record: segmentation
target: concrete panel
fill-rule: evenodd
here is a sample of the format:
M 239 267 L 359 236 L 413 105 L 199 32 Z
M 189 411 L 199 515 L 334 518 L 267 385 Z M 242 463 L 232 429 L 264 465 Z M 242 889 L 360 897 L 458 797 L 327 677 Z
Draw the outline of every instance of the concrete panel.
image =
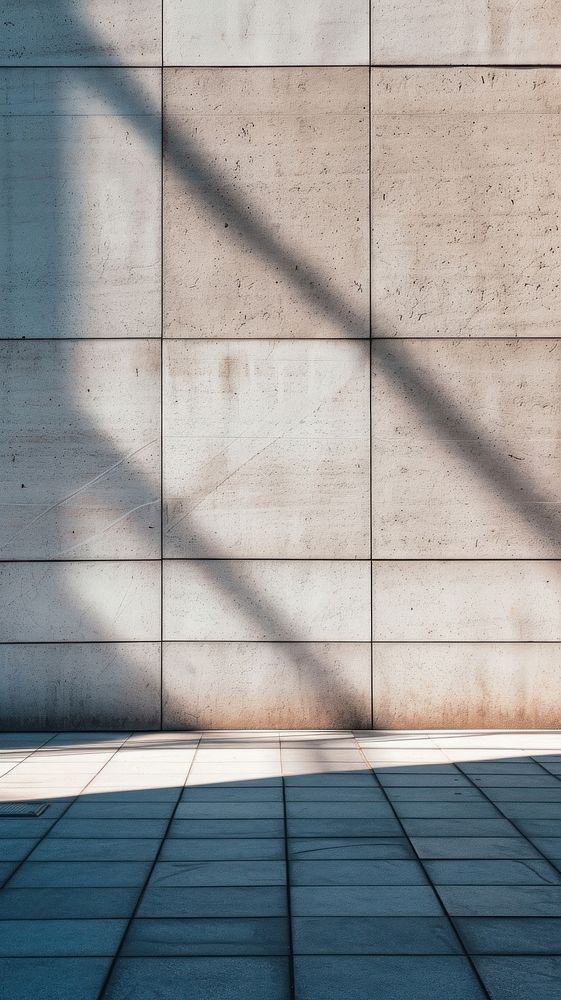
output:
M 200 70 L 167 70 L 165 76 L 166 139 L 164 212 L 165 224 L 164 274 L 165 278 L 164 328 L 169 337 L 365 337 L 369 336 L 368 131 L 368 68 L 326 68 L 291 68 Z
M 390 341 L 374 344 L 372 415 L 373 441 L 373 530 L 375 558 L 535 558 L 561 555 L 561 487 L 559 476 L 561 414 L 558 387 L 561 379 L 561 352 L 557 341 Z
M 160 336 L 160 76 L 158 70 L 73 69 L 13 69 L 0 72 L 1 123 L 0 128 L 0 275 L 0 337 L 145 337 Z
M 26 644 L 0 645 L 0 727 L 7 730 L 30 729 L 98 729 L 159 728 L 160 690 L 160 643 L 56 644 Z
M 416 643 L 384 643 L 373 645 L 374 728 L 507 728 L 554 728 L 558 726 L 561 709 L 561 674 L 559 669 L 561 645 L 557 643 Z
M 3 472 L 0 488 L 0 558 L 5 560 L 51 558 L 151 558 L 159 555 L 159 508 L 160 342 L 138 341 L 45 341 L 0 343 L 0 414 L 2 426 L 0 462 Z
M 161 50 L 161 3 L 153 0 L 78 0 L 12 0 L 2 0 L 2 32 L 0 36 L 0 63 L 4 65 L 102 65 L 116 63 L 139 65 L 159 65 Z
M 198 0 L 164 0 L 164 56 L 166 64 L 179 65 L 235 66 L 244 65 L 352 64 L 368 62 L 369 38 L 369 0 L 310 0 L 305 4 L 294 0 L 215 0 L 211 3 L 202 3 Z
M 354 561 L 273 561 L 167 560 L 164 565 L 164 638 L 172 640 L 272 640 L 295 641 L 370 641 L 370 563 Z
M 544 64 L 558 62 L 561 39 L 561 11 L 556 3 L 544 3 L 539 0 L 429 0 L 372 0 L 372 62 L 377 63 L 407 64 L 452 63 Z
M 370 643 L 265 643 L 251 642 L 211 643 L 165 643 L 163 653 L 163 728 L 300 728 L 364 728 L 370 726 Z
M 369 558 L 368 474 L 369 466 L 368 344 L 363 342 L 311 341 L 175 341 L 166 343 L 164 419 L 164 492 L 165 502 L 164 551 L 167 556 L 287 558 Z
M 160 640 L 160 565 L 158 561 L 148 562 L 126 562 L 0 563 L 0 642 Z
M 456 69 L 412 70 L 376 69 L 372 75 L 372 290 L 374 335 L 385 337 L 526 337 L 557 336 L 561 331 L 561 249 L 555 224 L 561 209 L 558 147 L 561 136 L 561 70 L 530 69 L 517 71 Z M 561 7 L 557 19 L 561 30 Z
M 434 561 L 377 562 L 373 564 L 373 619 L 375 640 L 394 641 L 561 641 L 561 563 L 554 561 Z

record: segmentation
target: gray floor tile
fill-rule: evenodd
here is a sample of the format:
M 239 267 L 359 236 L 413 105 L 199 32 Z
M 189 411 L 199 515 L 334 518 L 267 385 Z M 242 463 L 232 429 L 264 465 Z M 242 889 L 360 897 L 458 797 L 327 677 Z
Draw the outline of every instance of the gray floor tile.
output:
M 455 837 L 497 837 L 520 836 L 514 825 L 500 817 L 489 819 L 485 818 L 481 819 L 448 819 L 444 818 L 436 819 L 401 819 L 407 834 L 413 837 Z
M 168 887 L 164 888 L 150 887 L 144 893 L 137 916 L 146 918 L 169 917 L 270 917 L 287 916 L 287 900 L 285 887 Z
M 397 803 L 402 802 L 411 803 L 415 802 L 438 803 L 460 803 L 476 801 L 481 801 L 483 797 L 482 793 L 471 785 L 459 786 L 454 785 L 434 788 L 399 786 L 387 786 L 385 791 L 390 801 Z
M 7 862 L 9 861 L 0 862 L 0 886 L 4 885 L 9 878 L 13 875 L 19 864 L 19 862 L 15 861 Z
M 561 916 L 561 886 L 542 885 L 530 886 L 440 886 L 440 895 L 444 905 L 449 913 L 454 916 Z
M 443 912 L 436 896 L 430 886 L 350 886 L 304 887 L 294 886 L 291 890 L 292 912 L 295 916 L 442 916 Z
M 549 858 L 556 860 L 561 860 L 561 836 L 557 837 L 532 837 L 532 843 Z
M 282 802 L 214 801 L 193 801 L 188 798 L 178 804 L 175 816 L 177 820 L 220 820 L 237 819 L 241 820 L 264 819 L 282 819 L 284 815 L 284 810 Z
M 337 788 L 338 790 L 341 786 L 352 787 L 376 787 L 376 781 L 374 777 L 370 772 L 366 771 L 346 772 L 334 772 L 311 774 L 305 774 L 286 776 L 284 780 L 287 787 L 306 787 L 311 786 Z
M 492 1000 L 561 1000 L 561 957 L 481 957 L 474 960 Z
M 115 861 L 151 861 L 156 855 L 161 843 L 160 839 L 122 838 L 95 838 L 91 839 L 83 838 L 74 839 L 54 838 L 48 837 L 41 842 L 37 846 L 30 857 L 31 861 L 104 861 L 109 858 Z
M 540 776 L 543 772 L 542 768 L 536 763 L 523 757 L 516 758 L 506 754 L 505 759 L 490 761 L 464 761 L 457 764 L 458 768 L 465 773 L 471 775 L 485 776 L 490 775 L 511 775 Z
M 20 868 L 10 884 L 12 888 L 57 886 L 64 887 L 126 887 L 143 886 L 149 875 L 152 862 L 124 862 L 116 861 L 94 862 L 35 862 L 27 861 Z
M 468 779 L 464 775 L 447 773 L 448 774 L 423 774 L 400 771 L 385 772 L 379 770 L 376 775 L 382 786 L 395 787 L 431 788 L 458 787 L 471 787 Z
M 561 782 L 558 782 L 558 787 L 498 787 L 486 787 L 485 792 L 492 800 L 501 803 L 559 803 L 561 806 Z
M 346 955 L 373 954 L 461 954 L 461 948 L 448 919 L 444 917 L 386 917 L 293 917 L 293 945 L 295 954 L 342 954 Z
M 556 820 L 538 819 L 532 820 L 516 819 L 516 826 L 524 836 L 532 838 L 555 837 L 559 835 L 561 831 L 561 820 Z
M 266 955 L 287 955 L 289 950 L 288 920 L 284 918 L 260 918 L 208 919 L 138 919 L 133 921 L 127 937 L 123 953 L 127 956 Z
M 116 788 L 112 790 L 86 792 L 79 797 L 78 802 L 91 802 L 96 804 L 124 802 L 132 804 L 169 803 L 173 805 L 179 798 L 183 785 L 176 786 L 130 789 L 120 789 Z
M 428 884 L 421 864 L 413 860 L 309 860 L 295 860 L 290 863 L 290 884 L 303 886 L 356 885 L 374 886 L 383 885 L 417 885 Z
M 289 1000 L 290 993 L 288 960 L 284 958 L 238 957 L 219 958 L 177 957 L 173 958 L 124 958 L 117 963 L 106 993 L 106 1000 L 181 1000 L 237 1000 L 241 997 L 257 1000 Z
M 286 884 L 286 866 L 284 860 L 274 861 L 253 859 L 244 861 L 225 861 L 157 862 L 150 881 L 150 886 L 158 887 L 217 886 L 269 886 Z
M 224 820 L 174 820 L 171 824 L 168 837 L 173 838 L 226 838 L 230 837 L 241 838 L 251 838 L 268 837 L 279 838 L 284 836 L 284 820 L 274 819 L 226 819 Z
M 407 839 L 394 837 L 388 838 L 341 838 L 312 838 L 288 839 L 288 854 L 291 859 L 300 858 L 334 860 L 344 859 L 397 860 L 413 859 L 415 855 Z
M 16 958 L 0 959 L 0 981 L 2 985 L 2 1000 L 79 1000 L 96 1000 L 110 965 L 111 958 Z
M 561 954 L 561 918 L 534 918 L 530 917 L 518 918 L 458 918 L 455 923 L 467 951 L 471 954 L 488 954 L 492 955 L 509 954 L 515 955 L 526 954 Z
M 528 841 L 521 837 L 421 837 L 413 836 L 412 842 L 421 859 L 539 859 L 539 853 Z
M 107 955 L 111 957 L 116 951 L 126 927 L 126 920 L 100 919 L 96 920 L 82 919 L 73 920 L 61 919 L 29 919 L 19 920 L 0 920 L 0 956 L 5 957 L 59 956 L 64 957 L 80 956 L 91 957 Z
M 525 803 L 523 802 L 511 803 L 503 803 L 502 807 L 503 813 L 514 820 L 556 820 L 558 830 L 560 829 L 561 811 L 561 802 L 534 802 Z
M 183 839 L 173 838 L 164 840 L 160 857 L 161 861 L 197 861 L 244 860 L 248 859 L 263 860 L 283 860 L 285 853 L 284 841 L 280 839 L 268 838 L 233 838 Z
M 83 919 L 128 918 L 132 913 L 139 894 L 139 888 L 101 888 L 89 889 L 86 893 L 83 888 L 26 888 L 12 889 L 6 886 L 0 893 L 0 920 L 21 919 Z
M 288 833 L 289 837 L 385 837 L 403 837 L 403 831 L 395 818 L 368 819 L 357 819 L 350 817 L 346 819 L 294 819 L 289 816 L 287 822 Z
M 540 787 L 559 788 L 559 783 L 558 779 L 542 771 L 539 773 L 535 772 L 531 774 L 515 774 L 501 773 L 503 774 L 490 773 L 470 774 L 470 779 L 478 786 L 482 788 L 493 787 L 513 787 L 520 789 L 525 787 L 534 788 Z
M 298 957 L 295 962 L 296 999 L 301 1000 L 382 1000 L 484 1000 L 484 994 L 467 960 L 456 956 L 366 956 L 340 957 L 323 956 L 319 957 Z
M 543 884 L 561 884 L 561 875 L 545 861 L 537 860 L 494 860 L 451 860 L 427 861 L 426 865 L 429 876 L 434 883 L 441 885 L 520 885 Z
M 165 835 L 167 824 L 167 819 L 71 819 L 64 817 L 52 828 L 50 836 L 54 838 L 127 838 L 161 838 Z

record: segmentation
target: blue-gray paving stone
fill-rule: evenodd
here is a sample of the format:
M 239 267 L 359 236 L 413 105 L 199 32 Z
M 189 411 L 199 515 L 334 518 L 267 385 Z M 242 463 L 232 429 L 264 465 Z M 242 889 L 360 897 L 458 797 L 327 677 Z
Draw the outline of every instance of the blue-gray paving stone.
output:
M 7 838 L 0 840 L 0 862 L 17 861 L 23 860 L 33 849 L 39 841 L 35 838 L 23 839 L 18 838 L 10 839 Z
M 91 839 L 81 838 L 76 839 L 54 838 L 47 837 L 41 842 L 37 846 L 30 856 L 31 861 L 66 861 L 71 862 L 92 861 L 104 861 L 108 859 L 115 861 L 149 861 L 154 859 L 159 849 L 161 843 L 161 839 L 121 838 L 95 838 Z
M 385 793 L 391 801 L 396 803 L 401 802 L 409 803 L 416 802 L 436 803 L 486 801 L 481 791 L 470 785 L 454 785 L 450 786 L 432 787 L 386 786 Z
M 561 804 L 561 782 L 558 782 L 558 787 L 486 787 L 485 792 L 492 800 L 501 803 L 520 803 L 524 802 L 529 803 L 533 802 L 537 803 L 556 802 Z
M 377 776 L 392 774 L 409 774 L 420 777 L 443 776 L 455 776 L 459 773 L 454 764 L 448 763 L 417 763 L 400 764 L 391 762 L 393 763 L 371 764 L 372 768 Z
M 94 819 L 98 820 L 113 819 L 161 819 L 169 818 L 175 806 L 174 801 L 160 802 L 138 802 L 118 801 L 104 802 L 79 800 L 70 806 L 66 814 L 66 819 Z
M 80 795 L 78 802 L 107 803 L 123 802 L 128 803 L 170 803 L 172 807 L 179 798 L 184 786 L 179 784 L 178 786 L 132 789 L 116 789 L 108 791 L 85 792 Z
M 368 770 L 351 772 L 327 772 L 312 774 L 306 774 L 286 776 L 284 780 L 286 787 L 326 787 L 337 789 L 338 796 L 345 793 L 340 790 L 344 787 L 376 787 L 376 781 L 372 773 Z
M 470 773 L 470 779 L 478 786 L 482 788 L 509 787 L 515 787 L 518 789 L 526 787 L 534 788 L 541 787 L 557 788 L 560 780 L 542 771 L 539 773 L 535 772 L 531 774 L 491 773 L 480 773 L 476 774 Z
M 13 874 L 16 870 L 20 862 L 14 861 L 9 862 L 5 861 L 0 863 L 0 886 L 4 884 Z
M 430 886 L 421 885 L 399 886 L 342 886 L 292 886 L 291 891 L 292 913 L 296 916 L 443 916 L 442 909 L 435 894 Z
M 470 775 L 515 775 L 538 776 L 544 773 L 542 768 L 536 763 L 523 757 L 517 758 L 510 758 L 507 760 L 485 761 L 471 761 L 458 762 L 457 767 L 463 772 Z
M 241 838 L 253 838 L 266 837 L 279 838 L 284 836 L 284 821 L 280 819 L 248 819 L 196 820 L 173 820 L 167 837 L 174 838 L 226 838 L 230 837 Z
M 301 819 L 344 818 L 353 820 L 394 818 L 394 814 L 388 802 L 374 802 L 324 801 L 296 802 L 289 800 L 287 804 L 287 814 L 290 819 Z
M 521 802 L 513 803 L 503 803 L 501 808 L 505 815 L 515 820 L 556 820 L 558 830 L 561 830 L 560 819 L 561 821 L 561 802 L 534 802 L 525 803 Z
M 61 888 L 57 887 L 39 888 L 13 888 L 3 887 L 0 893 L 0 920 L 21 919 L 83 919 L 125 918 L 131 916 L 140 892 L 140 888 L 101 888 L 89 889 L 86 893 L 83 888 Z
M 406 860 L 415 858 L 415 854 L 408 840 L 404 838 L 391 837 L 387 838 L 362 838 L 356 837 L 328 838 L 315 838 L 288 839 L 288 855 L 291 859 L 360 860 Z
M 57 886 L 64 887 L 126 887 L 143 886 L 150 873 L 152 862 L 122 862 L 109 860 L 102 862 L 41 862 L 27 861 L 21 866 L 11 882 L 12 888 Z
M 150 886 L 173 886 L 177 887 L 188 886 L 251 886 L 286 885 L 286 866 L 284 861 L 252 860 L 243 861 L 229 861 L 157 862 L 150 880 Z
M 289 966 L 286 957 L 169 957 L 165 958 L 123 958 L 118 961 L 111 977 L 104 1000 L 188 1000 L 239 1000 L 243 997 L 253 1000 L 289 1000 L 290 994 Z
M 242 820 L 259 819 L 282 819 L 284 815 L 283 802 L 266 802 L 257 801 L 253 802 L 239 801 L 222 802 L 214 801 L 192 801 L 187 799 L 179 803 L 175 815 L 176 820 L 217 820 L 238 819 Z
M 231 838 L 183 839 L 173 838 L 164 840 L 160 856 L 161 861 L 213 861 L 230 860 L 239 861 L 251 859 L 260 860 L 282 860 L 285 855 L 284 841 L 280 839 L 268 838 Z
M 150 918 L 165 917 L 272 917 L 285 916 L 287 911 L 287 902 L 286 889 L 280 886 L 208 887 L 169 887 L 163 888 L 151 886 L 146 889 L 138 910 L 138 916 Z
M 50 836 L 54 838 L 121 838 L 161 838 L 165 835 L 168 819 L 71 819 L 64 817 L 51 829 Z
M 354 956 L 350 957 L 332 956 L 308 957 L 300 956 L 295 959 L 295 979 L 297 1000 L 384 1000 L 485 1000 L 485 996 L 471 967 L 466 959 L 458 956 Z
M 377 778 L 383 786 L 393 787 L 434 788 L 456 787 L 460 786 L 471 787 L 467 777 L 458 773 L 434 774 L 423 774 L 407 771 L 383 771 L 377 770 Z
M 561 918 L 510 917 L 506 918 L 476 917 L 472 918 L 457 918 L 455 923 L 467 951 L 471 954 L 490 954 L 490 955 L 531 953 L 540 955 L 555 954 L 561 955 Z
M 412 802 L 394 801 L 394 808 L 400 819 L 421 818 L 439 819 L 443 818 L 447 819 L 454 818 L 467 819 L 490 818 L 500 817 L 499 812 L 492 804 L 483 800 L 478 801 L 461 802 Z
M 516 819 L 516 825 L 523 835 L 530 838 L 553 837 L 557 836 L 561 831 L 561 820 L 556 820 L 538 819 L 534 820 Z
M 34 958 L 12 958 L 0 959 L 0 981 L 2 989 L 2 1000 L 77 1000 L 97 1000 L 103 983 L 111 963 L 111 958 L 55 958 L 38 957 Z
M 444 917 L 385 917 L 293 917 L 293 946 L 295 954 L 342 954 L 346 955 L 375 954 L 461 954 L 461 947 L 448 919 Z
M 541 860 L 452 860 L 424 861 L 430 878 L 435 884 L 460 885 L 494 885 L 561 884 L 561 877 L 554 867 Z
M 519 836 L 510 837 L 420 837 L 412 836 L 412 843 L 419 856 L 424 859 L 538 859 L 540 856 L 538 852 L 526 839 Z
M 561 1000 L 561 957 L 525 957 L 475 957 L 475 963 L 492 1000 Z
M 219 784 L 211 785 L 191 785 L 184 789 L 181 796 L 181 801 L 206 802 L 283 802 L 282 786 L 272 787 L 268 786 L 264 787 L 247 784 L 243 787 L 231 787 Z
M 532 838 L 532 843 L 549 858 L 556 860 L 561 860 L 561 836 L 557 837 L 538 837 Z
M 386 798 L 383 790 L 375 785 L 368 784 L 363 786 L 346 786 L 337 791 L 337 802 L 345 803 L 356 802 L 385 802 Z M 295 786 L 288 786 L 286 790 L 286 802 L 333 802 L 333 790 L 328 787 L 309 786 L 305 787 Z
M 109 956 L 115 954 L 126 927 L 126 920 L 102 919 L 97 920 L 83 919 L 72 920 L 61 919 L 0 920 L 0 956 L 4 957 L 61 956 Z
M 290 862 L 290 880 L 293 885 L 368 885 L 372 886 L 383 885 L 417 885 L 428 884 L 422 866 L 417 861 L 385 860 L 302 860 Z
M 0 839 L 30 839 L 43 837 L 51 828 L 56 821 L 56 816 L 51 819 L 38 817 L 20 818 L 13 817 L 5 818 L 0 818 Z
M 298 837 L 384 837 L 403 837 L 403 832 L 397 820 L 393 817 L 376 819 L 358 819 L 351 817 L 344 819 L 323 818 L 315 819 L 294 819 L 288 815 L 287 822 L 288 836 L 293 838 Z
M 446 910 L 453 916 L 561 916 L 561 886 L 543 885 L 507 886 L 440 886 L 439 893 Z
M 455 837 L 497 837 L 520 836 L 518 830 L 507 820 L 499 816 L 495 818 L 469 819 L 470 818 L 458 819 L 451 818 L 425 819 L 419 818 L 407 819 L 402 817 L 402 823 L 407 834 L 412 837 Z
M 126 939 L 123 954 L 129 956 L 232 955 L 285 955 L 289 953 L 288 919 L 272 917 L 245 918 L 205 919 L 190 918 L 138 919 L 133 921 Z

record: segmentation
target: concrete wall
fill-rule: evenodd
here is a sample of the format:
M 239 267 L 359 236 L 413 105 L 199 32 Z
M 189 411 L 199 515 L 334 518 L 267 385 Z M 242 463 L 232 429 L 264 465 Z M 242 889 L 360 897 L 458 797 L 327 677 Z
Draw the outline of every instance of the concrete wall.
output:
M 0 44 L 0 462 L 0 727 L 351 727 L 558 726 L 561 707 L 560 181 L 561 69 L 538 67 L 560 61 L 561 11 L 537 0 L 370 0 L 212 0 L 28 0 L 6 0 Z

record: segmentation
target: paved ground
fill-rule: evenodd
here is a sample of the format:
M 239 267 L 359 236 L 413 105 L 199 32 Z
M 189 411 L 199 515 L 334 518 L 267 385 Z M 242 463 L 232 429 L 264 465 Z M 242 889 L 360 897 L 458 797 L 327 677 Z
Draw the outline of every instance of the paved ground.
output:
M 3 1000 L 247 1000 L 320 1000 L 528 1000 L 561 999 L 561 733 L 258 733 L 54 734 L 3 734 L 0 799 L 49 803 L 41 816 L 0 817 L 0 990 Z

